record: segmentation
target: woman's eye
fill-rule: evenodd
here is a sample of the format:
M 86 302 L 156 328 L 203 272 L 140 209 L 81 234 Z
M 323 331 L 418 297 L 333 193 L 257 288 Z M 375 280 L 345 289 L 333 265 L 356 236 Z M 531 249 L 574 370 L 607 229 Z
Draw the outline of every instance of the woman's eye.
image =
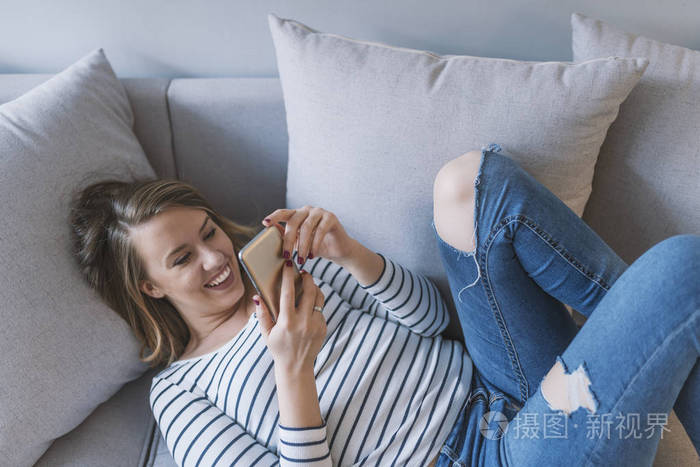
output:
M 184 264 L 188 261 L 190 254 L 191 253 L 189 253 L 184 256 L 175 262 L 175 265 L 179 265 Z M 209 238 L 213 237 L 216 231 L 216 227 L 214 227 L 205 237 L 205 239 L 209 239 Z

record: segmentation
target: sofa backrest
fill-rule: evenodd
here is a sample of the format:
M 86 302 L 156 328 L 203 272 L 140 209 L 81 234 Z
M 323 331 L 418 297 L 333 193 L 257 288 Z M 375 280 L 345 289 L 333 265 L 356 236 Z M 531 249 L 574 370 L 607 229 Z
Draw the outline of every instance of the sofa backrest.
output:
M 191 79 L 173 79 L 167 93 L 172 127 L 175 167 L 179 178 L 196 185 L 221 213 L 235 221 L 259 223 L 263 217 L 276 209 L 285 207 L 288 138 L 286 128 L 285 111 L 280 82 L 278 78 L 230 78 L 216 79 L 195 78 Z

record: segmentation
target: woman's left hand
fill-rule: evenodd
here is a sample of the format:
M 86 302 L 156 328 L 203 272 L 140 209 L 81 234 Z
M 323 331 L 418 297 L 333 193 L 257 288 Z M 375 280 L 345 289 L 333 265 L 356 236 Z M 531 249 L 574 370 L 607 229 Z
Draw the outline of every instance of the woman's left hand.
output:
M 283 254 L 285 258 L 291 258 L 295 246 L 298 252 L 297 262 L 302 265 L 306 259 L 320 256 L 336 262 L 341 262 L 351 255 L 354 246 L 355 240 L 347 234 L 345 230 L 334 213 L 320 208 L 306 205 L 298 209 L 277 209 L 265 218 L 262 222 L 267 227 L 277 224 L 283 234 Z M 286 224 L 283 228 L 279 223 L 284 221 Z

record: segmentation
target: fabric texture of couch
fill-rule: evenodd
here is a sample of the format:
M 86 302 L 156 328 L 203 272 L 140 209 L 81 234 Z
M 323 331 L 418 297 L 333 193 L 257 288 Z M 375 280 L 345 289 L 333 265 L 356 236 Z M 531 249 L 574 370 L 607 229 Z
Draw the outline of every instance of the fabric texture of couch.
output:
M 607 23 L 578 13 L 571 17 L 574 61 L 605 55 L 645 57 L 651 62 L 639 83 L 621 106 L 620 113 L 610 129 L 600 152 L 597 165 L 596 191 L 587 207 L 592 226 L 618 253 L 628 263 L 659 241 L 674 234 L 700 232 L 700 155 L 698 133 L 700 112 L 700 52 L 623 31 Z M 633 238 L 626 234 L 630 229 L 636 232 Z M 625 229 L 616 228 L 619 222 Z
M 78 426 L 85 418 L 126 383 L 141 375 L 147 368 L 134 351 L 135 337 L 120 317 L 110 310 L 87 285 L 70 254 L 69 201 L 74 190 L 90 178 L 100 180 L 107 176 L 133 179 L 133 174 L 151 177 L 154 173 L 133 130 L 133 113 L 123 85 L 117 78 L 100 48 L 19 98 L 0 106 L 0 151 L 2 163 L 0 174 L 0 196 L 2 200 L 0 234 L 5 255 L 0 272 L 10 286 L 0 288 L 0 319 L 9 331 L 0 341 L 0 373 L 3 377 L 0 419 L 0 451 L 3 461 L 11 466 L 36 461 L 56 438 Z
M 155 78 L 122 78 L 133 115 L 133 130 L 154 172 L 159 176 L 181 178 L 200 188 L 222 214 L 236 221 L 258 221 L 266 214 L 286 204 L 286 195 L 289 140 L 282 84 L 278 78 L 165 79 Z M 58 437 L 35 465 L 78 465 L 105 466 L 124 465 L 173 466 L 173 461 L 148 406 L 148 392 L 152 377 L 160 369 L 153 369 L 127 383 L 108 400 L 103 403 L 73 430 Z M 698 457 L 678 421 L 672 415 L 669 429 L 661 443 L 655 465 L 694 465 Z M 13 100 L 53 77 L 49 74 L 24 74 L 20 75 L 0 75 L 0 104 Z M 617 221 L 599 210 L 584 212 L 583 219 L 592 225 L 603 226 L 600 233 L 606 241 L 605 229 L 614 230 Z M 668 216 L 692 215 L 697 223 L 699 213 L 688 213 L 687 199 L 681 197 L 668 201 L 676 207 Z M 606 177 L 621 179 L 627 177 L 627 167 L 623 162 L 606 167 Z M 620 228 L 616 234 L 634 242 L 639 242 L 636 230 Z M 616 185 L 608 185 L 600 196 L 615 197 Z M 629 208 L 640 216 L 644 214 L 645 206 L 638 202 Z M 377 251 L 384 251 L 384 245 L 379 240 L 366 246 Z M 690 156 L 685 160 L 690 170 L 697 170 L 696 161 Z M 593 178 L 593 199 L 596 195 L 597 169 Z M 653 168 L 638 167 L 646 174 L 651 176 Z M 449 289 L 442 288 L 443 295 L 449 299 Z M 445 284 L 444 277 L 430 277 Z M 444 154 L 445 161 L 457 155 Z M 620 157 L 634 157 L 626 153 Z M 411 168 L 397 167 L 399 171 Z

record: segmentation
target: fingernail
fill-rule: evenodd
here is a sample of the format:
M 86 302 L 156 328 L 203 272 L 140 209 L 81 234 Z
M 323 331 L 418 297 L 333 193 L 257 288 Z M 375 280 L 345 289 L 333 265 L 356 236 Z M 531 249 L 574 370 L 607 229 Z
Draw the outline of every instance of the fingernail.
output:
M 303 264 L 303 257 L 299 256 L 297 258 L 297 262 L 299 265 Z
M 285 266 L 289 266 L 291 267 L 293 263 L 292 262 L 291 260 L 287 260 L 285 264 L 287 265 Z
M 290 256 L 290 255 L 289 251 L 285 250 L 284 251 L 284 258 L 288 259 Z
M 270 221 L 270 219 L 268 218 L 266 218 L 262 221 L 265 223 L 269 223 Z
M 312 252 L 309 252 L 308 259 L 313 259 L 314 256 L 313 256 Z
M 259 300 L 255 297 L 253 297 L 253 301 L 254 301 L 256 305 L 260 305 L 260 304 Z

